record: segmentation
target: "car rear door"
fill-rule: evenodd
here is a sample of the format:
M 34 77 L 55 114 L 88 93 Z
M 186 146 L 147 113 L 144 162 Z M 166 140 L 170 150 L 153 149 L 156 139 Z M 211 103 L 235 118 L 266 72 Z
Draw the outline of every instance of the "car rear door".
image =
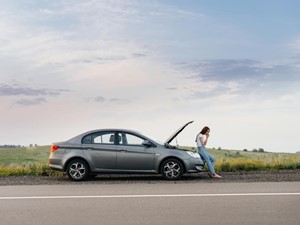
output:
M 113 131 L 104 131 L 102 132 L 98 132 L 90 134 L 86 136 L 82 139 L 82 148 L 88 160 L 95 170 L 115 170 L 116 168 L 116 160 L 117 156 L 115 138 L 115 132 Z
M 145 139 L 135 134 L 127 132 L 119 132 L 118 136 L 117 155 L 117 169 L 124 171 L 141 171 L 147 172 L 147 171 L 151 172 L 155 171 L 155 153 L 153 147 L 147 147 L 142 144 Z

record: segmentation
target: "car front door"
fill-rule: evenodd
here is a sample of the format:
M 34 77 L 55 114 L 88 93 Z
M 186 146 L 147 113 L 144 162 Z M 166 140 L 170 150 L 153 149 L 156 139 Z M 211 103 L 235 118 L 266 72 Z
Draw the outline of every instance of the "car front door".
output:
M 117 155 L 116 151 L 115 132 L 113 131 L 105 131 L 101 132 L 98 132 L 90 134 L 86 136 L 82 139 L 82 148 L 87 158 L 92 165 L 92 167 L 96 170 L 109 170 L 115 170 L 116 168 L 116 161 Z
M 147 147 L 142 144 L 145 139 L 141 137 L 131 133 L 123 132 L 119 132 L 118 136 L 117 155 L 117 169 L 124 171 L 138 171 L 151 172 L 155 171 L 155 153 L 153 147 Z

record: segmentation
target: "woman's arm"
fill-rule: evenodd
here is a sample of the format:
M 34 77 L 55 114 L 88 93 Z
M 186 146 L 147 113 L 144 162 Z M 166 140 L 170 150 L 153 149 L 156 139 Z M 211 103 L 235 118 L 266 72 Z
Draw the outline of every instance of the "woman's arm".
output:
M 209 135 L 206 135 L 206 137 L 204 141 L 204 136 L 200 137 L 200 142 L 204 147 L 207 143 Z

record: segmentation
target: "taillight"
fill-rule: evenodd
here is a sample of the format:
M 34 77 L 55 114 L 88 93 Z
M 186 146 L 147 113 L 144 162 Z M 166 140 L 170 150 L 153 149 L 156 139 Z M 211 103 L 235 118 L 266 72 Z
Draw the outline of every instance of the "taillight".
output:
M 57 145 L 52 145 L 51 148 L 51 152 L 54 152 L 59 149 L 59 146 Z

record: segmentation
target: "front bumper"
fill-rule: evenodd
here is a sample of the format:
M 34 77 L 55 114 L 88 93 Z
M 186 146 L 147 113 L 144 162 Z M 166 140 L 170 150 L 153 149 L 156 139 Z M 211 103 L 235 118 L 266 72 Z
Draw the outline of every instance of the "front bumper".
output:
M 195 173 L 204 171 L 204 162 L 200 159 L 202 158 L 194 158 L 192 157 L 185 161 L 187 162 L 185 162 L 186 168 L 186 172 L 189 173 Z

